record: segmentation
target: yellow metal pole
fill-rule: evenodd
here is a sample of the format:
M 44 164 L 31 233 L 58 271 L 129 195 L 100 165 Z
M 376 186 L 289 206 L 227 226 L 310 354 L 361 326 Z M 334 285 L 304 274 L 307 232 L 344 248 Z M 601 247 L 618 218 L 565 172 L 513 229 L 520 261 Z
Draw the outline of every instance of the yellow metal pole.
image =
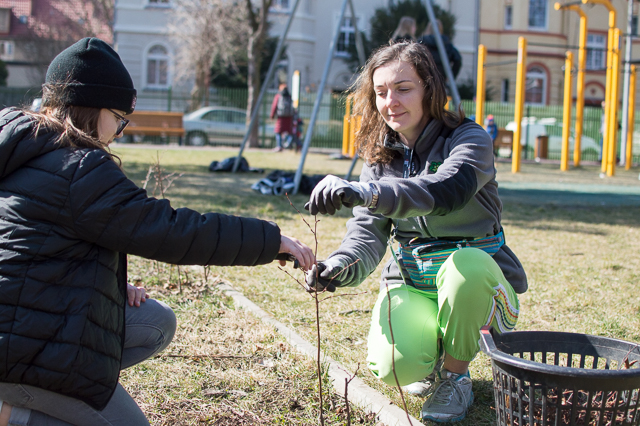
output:
M 524 37 L 518 37 L 518 44 L 517 72 L 516 83 L 515 106 L 515 114 L 514 119 L 516 123 L 516 128 L 513 141 L 512 152 L 512 173 L 516 173 L 520 171 L 521 143 L 522 123 L 524 107 L 525 93 L 527 42 Z
M 349 95 L 346 100 L 346 104 L 345 113 L 343 120 L 343 131 L 342 152 L 342 156 L 349 156 L 349 151 L 351 120 L 351 109 L 352 95 Z
M 607 58 L 607 64 L 605 90 L 605 121 L 605 127 L 603 137 L 602 157 L 601 172 L 606 172 L 608 162 L 607 157 L 609 152 L 608 145 L 609 140 L 608 139 L 609 132 L 607 129 L 610 122 L 610 116 L 609 118 L 611 107 L 610 101 L 611 93 L 610 94 L 612 74 L 611 72 L 612 58 L 613 29 L 616 28 L 616 10 L 612 5 L 610 0 L 582 0 L 582 4 L 599 4 L 607 8 L 609 12 L 609 28 L 608 35 Z
M 351 129 L 349 152 L 349 157 L 354 158 L 356 154 L 355 140 L 356 134 L 360 129 L 362 120 L 362 115 L 352 116 Z
M 607 63 L 605 87 L 604 127 L 603 132 L 603 140 L 601 152 L 602 159 L 601 164 L 601 172 L 605 173 L 607 169 L 609 149 L 609 128 L 611 109 L 611 97 L 612 77 L 611 73 L 612 63 L 613 35 L 613 31 L 610 27 L 608 31 L 607 50 Z
M 618 124 L 617 115 L 619 95 L 620 53 L 619 47 L 620 35 L 620 30 L 616 28 L 613 30 L 612 57 L 612 81 L 610 93 L 611 98 L 611 102 L 608 126 L 607 130 L 609 142 L 608 143 L 607 166 L 606 174 L 610 177 L 615 176 L 615 169 L 617 153 L 617 138 Z
M 576 116 L 574 142 L 574 166 L 579 166 L 581 159 L 581 139 L 583 131 L 584 121 L 584 102 L 585 96 L 584 92 L 586 68 L 587 20 L 587 16 L 580 8 L 574 7 L 580 12 L 580 34 L 578 60 L 577 87 Z M 571 10 L 575 10 L 572 6 Z
M 626 155 L 625 170 L 630 170 L 632 163 L 632 154 L 633 136 L 635 116 L 635 102 L 636 80 L 636 65 L 631 65 L 630 83 L 629 92 L 629 102 L 628 119 L 627 134 Z
M 478 47 L 477 79 L 476 100 L 476 116 L 475 120 L 478 125 L 483 126 L 484 114 L 485 93 L 486 87 L 485 65 L 486 61 L 486 47 L 481 44 Z
M 573 156 L 574 166 L 579 166 L 581 161 L 581 139 L 583 131 L 584 121 L 584 100 L 585 96 L 584 89 L 585 84 L 586 64 L 587 25 L 588 21 L 586 13 L 579 7 L 575 5 L 567 5 L 566 9 L 576 12 L 580 15 L 579 50 L 578 53 L 578 63 L 576 101 L 576 115 L 574 137 L 574 154 Z M 560 3 L 555 3 L 556 10 L 559 10 Z
M 568 171 L 569 146 L 570 129 L 571 119 L 572 95 L 572 80 L 571 75 L 573 64 L 573 53 L 567 50 L 566 55 L 564 79 L 565 77 L 564 88 L 563 121 L 561 160 L 561 171 Z

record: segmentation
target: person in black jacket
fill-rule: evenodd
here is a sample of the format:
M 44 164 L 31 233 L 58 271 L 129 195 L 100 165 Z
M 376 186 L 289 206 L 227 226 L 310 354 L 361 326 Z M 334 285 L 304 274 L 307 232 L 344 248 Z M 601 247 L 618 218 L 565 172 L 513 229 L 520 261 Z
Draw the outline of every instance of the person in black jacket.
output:
M 168 305 L 147 298 L 144 289 L 127 284 L 126 253 L 175 264 L 222 265 L 257 265 L 272 262 L 280 252 L 294 255 L 307 270 L 315 261 L 312 251 L 298 240 L 282 235 L 277 225 L 269 221 L 212 213 L 202 214 L 186 208 L 173 209 L 168 201 L 151 198 L 124 175 L 117 158 L 108 151 L 108 144 L 121 135 L 128 122 L 124 116 L 135 109 L 136 93 L 130 76 L 116 52 L 99 38 L 84 38 L 61 53 L 50 64 L 43 87 L 43 104 L 39 112 L 9 108 L 0 112 L 0 401 L 0 425 L 149 425 L 143 413 L 118 382 L 120 370 L 156 354 L 170 344 L 175 328 L 175 317 Z
M 426 46 L 429 50 L 433 58 L 437 68 L 444 81 L 448 78 L 445 72 L 442 58 L 438 49 L 431 21 L 422 36 L 418 41 Z M 438 27 L 447 57 L 446 59 L 450 65 L 453 77 L 455 79 L 459 73 L 462 65 L 462 58 L 459 52 L 451 42 L 448 36 L 444 35 L 442 24 L 438 19 L 437 21 Z

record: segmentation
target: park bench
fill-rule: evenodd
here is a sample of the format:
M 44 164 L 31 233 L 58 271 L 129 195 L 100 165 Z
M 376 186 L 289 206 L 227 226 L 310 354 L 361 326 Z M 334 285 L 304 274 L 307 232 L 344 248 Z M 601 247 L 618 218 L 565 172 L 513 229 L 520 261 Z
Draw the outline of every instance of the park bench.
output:
M 179 137 L 179 144 L 181 144 L 185 131 L 183 125 L 183 113 L 177 112 L 147 111 L 135 111 L 126 117 L 130 122 L 124 131 L 124 135 L 139 136 L 159 136 L 164 137 L 175 136 Z

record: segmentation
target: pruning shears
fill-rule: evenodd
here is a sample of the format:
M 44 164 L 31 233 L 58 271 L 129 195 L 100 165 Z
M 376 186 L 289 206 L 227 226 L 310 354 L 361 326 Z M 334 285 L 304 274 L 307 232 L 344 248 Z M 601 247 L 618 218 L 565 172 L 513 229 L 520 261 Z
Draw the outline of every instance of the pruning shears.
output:
M 293 267 L 294 269 L 298 269 L 300 268 L 300 264 L 296 257 L 289 253 L 279 253 L 275 258 L 275 260 L 282 260 L 286 261 L 293 262 Z

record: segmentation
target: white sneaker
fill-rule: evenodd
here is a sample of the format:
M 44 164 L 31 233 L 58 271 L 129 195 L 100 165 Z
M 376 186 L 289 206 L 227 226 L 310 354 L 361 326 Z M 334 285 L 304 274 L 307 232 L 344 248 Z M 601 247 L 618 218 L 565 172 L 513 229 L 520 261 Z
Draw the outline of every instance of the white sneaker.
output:
M 436 422 L 455 422 L 464 419 L 469 408 L 473 402 L 472 382 L 468 372 L 465 374 L 458 374 L 450 372 L 443 368 L 436 375 L 436 379 L 433 387 L 433 391 L 422 407 L 421 415 L 423 420 L 428 420 Z
M 403 391 L 409 394 L 422 397 L 426 397 L 429 393 L 435 381 L 433 373 L 421 380 L 402 387 Z
M 444 355 L 440 357 L 431 373 L 425 378 L 421 380 L 402 387 L 403 391 L 416 396 L 424 397 L 428 396 L 431 390 L 436 379 L 436 374 L 442 367 L 444 360 Z

